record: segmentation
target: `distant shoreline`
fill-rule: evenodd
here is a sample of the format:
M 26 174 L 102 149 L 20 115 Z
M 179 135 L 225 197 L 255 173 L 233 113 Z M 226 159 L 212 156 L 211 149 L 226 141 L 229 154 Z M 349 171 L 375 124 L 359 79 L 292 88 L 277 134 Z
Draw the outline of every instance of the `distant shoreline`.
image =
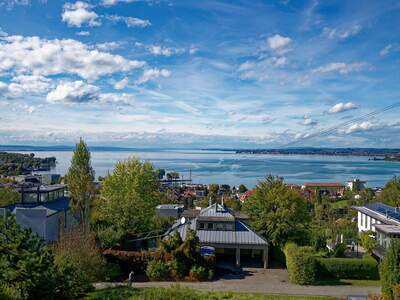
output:
M 278 155 L 309 155 L 332 156 L 352 156 L 367 157 L 371 160 L 400 161 L 400 149 L 396 148 L 312 148 L 314 147 L 294 148 L 254 149 L 222 148 L 141 148 L 125 147 L 103 146 L 93 146 L 88 148 L 93 152 L 102 151 L 124 152 L 129 151 L 141 152 L 162 151 L 182 151 L 186 150 L 232 152 L 238 154 L 246 154 L 257 155 L 261 154 Z M 5 152 L 9 151 L 38 152 L 74 151 L 75 146 L 69 145 L 43 146 L 16 145 L 0 145 L 0 150 Z

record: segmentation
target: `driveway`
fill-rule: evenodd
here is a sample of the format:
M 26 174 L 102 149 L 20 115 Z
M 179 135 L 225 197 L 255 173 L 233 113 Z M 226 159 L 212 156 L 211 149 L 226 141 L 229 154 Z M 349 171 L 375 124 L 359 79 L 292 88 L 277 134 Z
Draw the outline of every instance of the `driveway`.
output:
M 304 295 L 329 296 L 341 298 L 345 298 L 349 295 L 357 295 L 380 294 L 380 287 L 360 286 L 347 285 L 331 286 L 301 286 L 290 283 L 285 269 L 271 269 L 249 268 L 243 268 L 244 275 L 225 275 L 216 280 L 209 282 L 179 282 L 179 285 L 199 290 L 216 291 L 248 292 L 253 293 L 279 294 L 290 295 Z M 136 282 L 132 285 L 137 288 L 154 287 L 169 287 L 178 283 L 176 282 Z M 95 288 L 103 288 L 121 285 L 125 285 L 125 283 L 96 283 Z

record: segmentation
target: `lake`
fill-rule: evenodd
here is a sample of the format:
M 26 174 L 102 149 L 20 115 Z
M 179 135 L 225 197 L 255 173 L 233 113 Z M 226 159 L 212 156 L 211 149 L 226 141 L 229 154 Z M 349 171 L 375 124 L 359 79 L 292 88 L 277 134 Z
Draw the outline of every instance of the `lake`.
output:
M 188 180 L 191 169 L 193 183 L 222 183 L 232 185 L 238 185 L 242 183 L 250 187 L 254 186 L 268 174 L 283 176 L 286 182 L 301 184 L 307 181 L 316 181 L 345 182 L 354 178 L 359 178 L 368 182 L 369 187 L 382 186 L 395 175 L 400 175 L 400 162 L 376 161 L 369 161 L 367 157 L 343 156 L 290 155 L 237 154 L 229 151 L 187 150 L 139 150 L 135 151 L 92 151 L 92 164 L 97 176 L 103 176 L 112 171 L 114 165 L 117 161 L 126 159 L 130 157 L 135 157 L 152 162 L 156 168 L 163 168 L 169 171 L 177 171 Z M 63 175 L 67 172 L 72 155 L 72 151 L 40 151 L 32 153 L 39 157 L 55 156 L 58 164 L 52 172 Z

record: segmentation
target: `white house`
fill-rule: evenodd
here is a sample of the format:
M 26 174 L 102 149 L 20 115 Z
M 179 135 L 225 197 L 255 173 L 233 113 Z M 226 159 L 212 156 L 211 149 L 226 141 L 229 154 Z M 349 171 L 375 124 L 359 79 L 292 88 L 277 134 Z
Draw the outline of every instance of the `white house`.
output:
M 354 206 L 353 208 L 358 211 L 358 215 L 357 219 L 358 223 L 358 231 L 360 232 L 373 231 L 380 247 L 377 248 L 374 252 L 378 257 L 382 258 L 384 254 L 384 250 L 390 245 L 390 240 L 393 238 L 400 238 L 400 209 L 378 202 L 374 203 L 371 203 L 364 206 Z

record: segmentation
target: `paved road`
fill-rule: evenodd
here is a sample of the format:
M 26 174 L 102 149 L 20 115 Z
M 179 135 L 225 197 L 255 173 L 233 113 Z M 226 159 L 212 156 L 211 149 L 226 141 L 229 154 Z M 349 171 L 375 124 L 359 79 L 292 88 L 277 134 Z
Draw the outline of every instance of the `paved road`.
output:
M 246 276 L 241 276 L 231 275 L 231 277 L 225 276 L 223 278 L 210 282 L 179 282 L 181 286 L 192 288 L 200 290 L 215 291 L 249 292 L 256 293 L 295 295 L 306 295 L 331 296 L 340 298 L 344 298 L 350 295 L 359 295 L 380 294 L 380 287 L 356 286 L 349 285 L 333 286 L 301 286 L 293 284 L 289 282 L 286 270 L 282 269 L 261 269 L 245 268 Z M 147 287 L 169 287 L 178 284 L 175 282 L 135 282 L 134 287 L 142 288 Z M 124 283 L 98 283 L 95 288 L 102 288 L 120 285 Z

